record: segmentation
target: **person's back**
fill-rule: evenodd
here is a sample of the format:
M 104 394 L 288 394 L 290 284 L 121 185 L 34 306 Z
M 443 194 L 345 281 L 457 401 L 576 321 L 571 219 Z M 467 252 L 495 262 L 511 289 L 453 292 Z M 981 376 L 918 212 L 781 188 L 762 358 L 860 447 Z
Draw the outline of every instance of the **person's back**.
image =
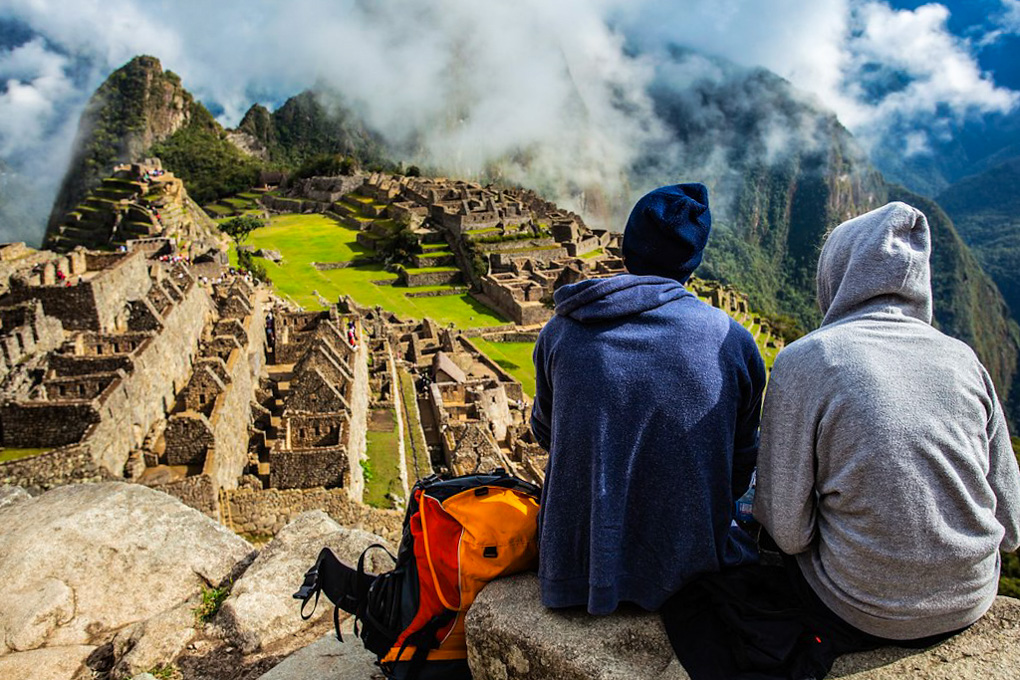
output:
M 540 443 L 550 451 L 540 517 L 540 575 L 544 605 L 555 607 L 585 605 L 591 613 L 611 613 L 622 600 L 655 610 L 693 576 L 748 557 L 747 539 L 731 527 L 735 499 L 747 488 L 757 451 L 757 423 L 765 370 L 751 335 L 722 312 L 698 300 L 681 285 L 699 261 L 708 227 L 696 243 L 684 243 L 677 234 L 649 235 L 632 217 L 625 239 L 626 264 L 631 274 L 565 286 L 556 292 L 556 315 L 544 328 L 535 347 L 537 382 L 532 427 Z M 695 202 L 683 193 L 667 195 L 666 202 Z M 656 217 L 640 214 L 641 202 L 634 212 L 646 228 Z M 707 197 L 699 193 L 700 203 L 707 212 Z M 654 254 L 637 250 L 635 239 Z M 645 263 L 664 276 L 650 275 Z M 671 263 L 670 268 L 657 262 L 659 256 Z
M 784 349 L 773 366 L 763 420 L 755 514 L 783 551 L 795 555 L 802 574 L 820 600 L 843 620 L 868 634 L 887 639 L 910 640 L 953 631 L 971 624 L 988 609 L 997 591 L 998 549 L 1017 549 L 1020 516 L 1020 481 L 1003 415 L 989 376 L 970 348 L 932 328 L 928 225 L 919 211 L 903 204 L 892 204 L 841 226 L 824 246 L 818 273 L 819 301 L 826 316 L 821 328 Z

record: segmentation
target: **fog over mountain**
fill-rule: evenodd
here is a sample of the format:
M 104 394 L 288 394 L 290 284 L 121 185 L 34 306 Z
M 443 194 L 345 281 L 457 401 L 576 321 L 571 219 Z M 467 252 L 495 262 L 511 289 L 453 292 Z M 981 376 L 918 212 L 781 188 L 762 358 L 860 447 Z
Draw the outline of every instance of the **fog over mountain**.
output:
M 83 104 L 105 76 L 137 54 L 157 55 L 225 125 L 234 126 L 256 101 L 272 109 L 309 86 L 336 93 L 384 136 L 400 157 L 452 175 L 502 179 L 534 186 L 565 205 L 599 215 L 598 205 L 624 205 L 655 183 L 695 179 L 723 157 L 701 144 L 695 157 L 658 113 L 651 92 L 669 90 L 678 96 L 709 79 L 722 85 L 736 70 L 763 67 L 791 81 L 813 106 L 832 109 L 865 147 L 878 144 L 895 155 L 923 154 L 942 133 L 970 119 L 1015 110 L 1019 94 L 997 83 L 978 63 L 979 49 L 1018 31 L 1016 0 L 990 0 L 994 21 L 982 35 L 958 36 L 949 30 L 950 11 L 938 3 L 898 10 L 879 0 L 820 0 L 806 5 L 788 0 L 683 0 L 566 0 L 552 4 L 530 0 L 489 2 L 385 0 L 206 3 L 193 0 L 172 3 L 131 0 L 0 0 L 0 157 L 6 164 L 0 184 L 0 240 L 40 241 L 48 209 L 64 171 Z M 755 128 L 763 159 L 813 138 L 812 128 L 790 129 L 788 115 L 776 115 L 777 125 Z M 686 107 L 687 114 L 710 121 L 719 111 Z

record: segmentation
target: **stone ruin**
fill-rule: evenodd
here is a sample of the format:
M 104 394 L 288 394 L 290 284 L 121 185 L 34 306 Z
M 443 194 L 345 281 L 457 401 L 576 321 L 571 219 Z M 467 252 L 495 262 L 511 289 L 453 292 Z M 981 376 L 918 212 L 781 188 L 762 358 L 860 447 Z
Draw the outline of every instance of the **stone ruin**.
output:
M 163 169 L 159 159 L 153 158 L 137 163 L 115 166 L 112 176 L 108 177 L 65 217 L 63 223 L 47 234 L 45 247 L 57 251 L 67 251 L 79 246 L 91 248 L 125 247 L 133 241 L 162 237 L 175 240 L 192 258 L 210 250 L 220 250 L 226 241 L 214 223 L 188 195 L 182 181 Z
M 355 314 L 341 314 L 335 306 L 325 313 L 278 311 L 272 313 L 270 381 L 263 393 L 261 428 L 256 436 L 255 453 L 260 477 L 264 487 L 287 489 L 320 487 L 345 489 L 353 500 L 361 501 L 364 485 L 361 461 L 365 455 L 365 434 L 368 400 L 367 352 L 359 319 Z
M 416 379 L 419 412 L 425 440 L 431 449 L 433 466 L 456 475 L 503 468 L 525 479 L 540 482 L 543 476 L 545 454 L 534 441 L 528 422 L 526 400 L 520 384 L 484 354 L 463 334 L 452 328 L 443 328 L 426 318 L 422 323 L 394 337 L 399 354 L 407 363 Z
M 53 449 L 43 460 L 32 459 L 38 469 L 24 471 L 13 481 L 35 487 L 54 485 L 54 480 L 94 475 L 120 476 L 132 452 L 140 448 L 151 427 L 163 420 L 178 388 L 186 382 L 206 316 L 211 312 L 211 301 L 184 266 L 147 260 L 142 252 L 106 253 L 78 250 L 16 273 L 0 303 L 4 325 L 2 345 L 22 356 L 9 368 L 0 388 L 0 423 L 5 447 Z M 53 470 L 41 472 L 47 462 Z

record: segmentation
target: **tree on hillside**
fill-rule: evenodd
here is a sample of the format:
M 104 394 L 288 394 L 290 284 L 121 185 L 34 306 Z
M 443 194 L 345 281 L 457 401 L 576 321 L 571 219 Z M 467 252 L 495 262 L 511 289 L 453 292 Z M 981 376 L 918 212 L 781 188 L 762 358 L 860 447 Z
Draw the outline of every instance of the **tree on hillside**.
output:
M 250 234 L 254 230 L 265 226 L 263 221 L 256 216 L 248 214 L 233 218 L 225 222 L 220 225 L 220 230 L 229 235 L 235 242 L 238 247 Z

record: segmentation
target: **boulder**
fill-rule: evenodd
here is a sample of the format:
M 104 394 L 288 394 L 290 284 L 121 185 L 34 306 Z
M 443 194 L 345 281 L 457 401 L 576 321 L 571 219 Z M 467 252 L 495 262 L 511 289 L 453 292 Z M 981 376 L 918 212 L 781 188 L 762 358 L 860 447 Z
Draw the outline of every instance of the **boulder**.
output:
M 301 585 L 304 573 L 313 565 L 320 550 L 326 546 L 332 548 L 340 559 L 354 565 L 364 549 L 377 542 L 393 550 L 381 537 L 361 530 L 344 528 L 322 511 L 311 511 L 299 515 L 286 525 L 264 549 L 236 583 L 217 616 L 216 623 L 224 628 L 229 638 L 245 652 L 249 653 L 286 638 L 311 632 L 322 633 L 332 626 L 331 603 L 323 596 L 320 600 L 316 615 L 306 622 L 299 616 L 300 603 L 291 596 Z M 383 571 L 392 568 L 392 561 L 381 551 L 375 551 L 366 563 L 366 571 Z
M 74 680 L 93 677 L 85 666 L 86 659 L 97 649 L 92 646 L 80 645 L 43 648 L 0 656 L 0 678 L 10 679 L 55 680 Z
M 658 616 L 637 610 L 622 611 L 607 617 L 593 617 L 582 611 L 553 612 L 540 604 L 538 580 L 534 574 L 524 574 L 490 583 L 478 597 L 467 615 L 466 626 L 469 661 L 475 680 L 558 680 L 646 678 L 681 680 L 689 678 L 675 658 Z M 968 630 L 944 643 L 926 650 L 887 648 L 839 657 L 828 677 L 862 680 L 892 680 L 899 677 L 921 680 L 995 680 L 1020 677 L 1020 600 L 999 596 L 986 616 Z
M 170 665 L 198 635 L 195 610 L 201 598 L 195 597 L 174 608 L 158 614 L 142 622 L 132 624 L 117 633 L 112 642 L 112 651 L 115 662 L 111 676 L 115 678 L 130 677 L 152 668 Z
M 339 642 L 333 633 L 326 634 L 315 642 L 297 651 L 259 678 L 259 680 L 306 680 L 312 678 L 348 678 L 352 680 L 381 680 L 385 677 L 375 664 L 376 656 L 364 648 L 359 639 L 355 637 L 348 626 L 344 633 L 345 642 Z
M 199 591 L 201 585 L 218 583 L 231 573 L 231 569 L 251 552 L 251 545 L 196 510 L 163 493 L 138 485 L 113 482 L 62 487 L 5 508 L 0 526 L 0 571 L 6 583 L 0 593 L 0 654 L 43 647 L 103 644 L 119 629 L 172 608 Z
M 32 496 L 20 486 L 0 486 L 0 511 L 7 507 L 11 506 L 22 501 L 29 500 Z

